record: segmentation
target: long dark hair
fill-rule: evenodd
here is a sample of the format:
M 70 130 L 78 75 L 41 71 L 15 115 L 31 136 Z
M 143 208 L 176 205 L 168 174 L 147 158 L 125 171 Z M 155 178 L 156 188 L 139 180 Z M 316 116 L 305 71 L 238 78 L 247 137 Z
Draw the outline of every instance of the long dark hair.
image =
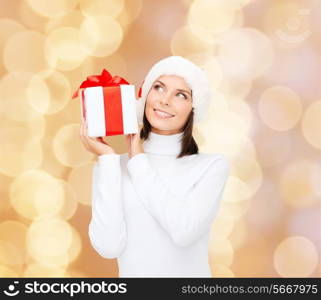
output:
M 186 122 L 183 128 L 182 146 L 181 151 L 177 157 L 175 158 L 179 158 L 188 155 L 198 154 L 199 149 L 197 144 L 192 134 L 193 132 L 194 109 L 194 108 L 193 107 Z M 140 138 L 144 140 L 146 140 L 149 136 L 150 131 L 151 133 L 151 125 L 147 119 L 145 113 L 146 103 L 145 101 L 145 105 L 143 119 L 143 125 L 140 131 Z

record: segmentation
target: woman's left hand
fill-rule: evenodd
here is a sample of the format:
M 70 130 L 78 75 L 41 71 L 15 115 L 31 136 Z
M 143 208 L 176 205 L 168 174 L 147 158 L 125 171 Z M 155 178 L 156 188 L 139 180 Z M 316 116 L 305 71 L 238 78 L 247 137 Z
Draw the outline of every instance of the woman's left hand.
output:
M 128 153 L 129 159 L 136 155 L 136 154 L 143 153 L 144 153 L 144 150 L 142 145 L 141 140 L 139 136 L 139 133 L 134 133 L 136 134 L 130 134 L 126 135 L 126 140 L 128 147 Z

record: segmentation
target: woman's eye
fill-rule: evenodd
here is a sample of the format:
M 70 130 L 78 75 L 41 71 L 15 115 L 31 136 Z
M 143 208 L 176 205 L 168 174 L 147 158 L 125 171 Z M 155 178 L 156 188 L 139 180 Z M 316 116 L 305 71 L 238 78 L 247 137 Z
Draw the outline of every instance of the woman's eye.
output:
M 158 85 L 155 85 L 154 88 L 157 89 L 162 86 Z
M 187 99 L 187 96 L 185 94 L 181 93 L 177 94 L 179 95 L 183 95 L 184 98 Z

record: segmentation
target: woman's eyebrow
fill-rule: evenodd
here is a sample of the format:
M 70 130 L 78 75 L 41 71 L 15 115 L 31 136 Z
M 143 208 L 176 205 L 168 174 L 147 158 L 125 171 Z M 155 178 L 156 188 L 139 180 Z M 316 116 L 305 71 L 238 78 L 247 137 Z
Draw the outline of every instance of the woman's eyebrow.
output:
M 189 91 L 181 89 L 177 89 L 177 91 L 180 91 L 189 93 L 191 96 L 191 93 Z M 159 80 L 155 81 L 158 82 L 165 86 L 166 86 L 164 83 Z

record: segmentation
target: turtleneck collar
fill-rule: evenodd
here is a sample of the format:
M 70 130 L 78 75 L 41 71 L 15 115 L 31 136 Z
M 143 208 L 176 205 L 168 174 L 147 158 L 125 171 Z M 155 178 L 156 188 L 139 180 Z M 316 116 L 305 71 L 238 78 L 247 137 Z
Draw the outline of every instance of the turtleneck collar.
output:
M 183 136 L 183 132 L 175 134 L 170 135 L 166 135 L 158 134 L 150 131 L 148 139 L 143 142 L 143 144 L 144 152 L 153 154 L 166 155 L 178 155 L 181 151 L 182 144 L 181 140 Z

